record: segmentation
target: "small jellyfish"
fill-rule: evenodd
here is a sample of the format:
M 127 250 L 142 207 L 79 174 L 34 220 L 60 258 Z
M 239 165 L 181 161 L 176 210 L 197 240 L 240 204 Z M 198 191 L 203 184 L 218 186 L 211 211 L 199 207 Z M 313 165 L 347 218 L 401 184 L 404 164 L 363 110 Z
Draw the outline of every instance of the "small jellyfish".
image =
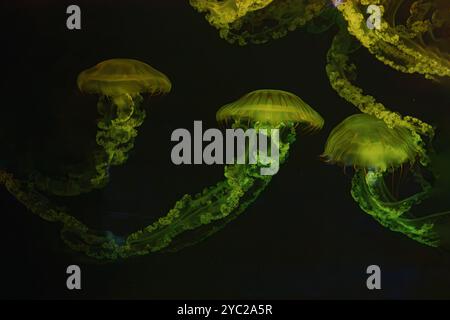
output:
M 97 141 L 104 149 L 108 156 L 108 162 L 112 165 L 119 165 L 126 161 L 128 152 L 133 146 L 133 141 L 137 133 L 135 128 L 141 125 L 145 117 L 145 111 L 141 105 L 143 99 L 142 94 L 148 94 L 152 95 L 168 93 L 171 89 L 171 83 L 165 75 L 148 65 L 140 61 L 131 59 L 111 59 L 102 62 L 91 68 L 80 73 L 77 81 L 80 92 L 95 94 L 100 96 L 97 106 L 102 118 L 98 123 L 99 131 L 97 135 Z
M 111 165 L 121 165 L 127 160 L 129 151 L 133 148 L 137 132 L 136 128 L 142 124 L 145 118 L 145 111 L 142 105 L 144 94 L 152 95 L 168 93 L 171 89 L 171 83 L 165 75 L 148 65 L 140 61 L 131 59 L 111 59 L 102 62 L 80 73 L 77 80 L 79 90 L 84 93 L 95 94 L 99 96 L 97 107 L 101 118 L 98 122 L 98 129 L 96 139 L 100 149 L 94 151 L 92 162 L 89 166 L 83 165 L 72 166 L 64 176 L 56 177 L 50 177 L 36 171 L 29 177 L 38 189 L 47 193 L 60 196 L 74 196 L 89 192 L 95 188 L 102 188 L 107 184 L 109 177 L 109 169 Z
M 411 212 L 411 208 L 420 203 L 430 195 L 431 186 L 423 177 L 420 170 L 415 169 L 420 152 L 420 148 L 409 130 L 403 127 L 390 128 L 381 120 L 367 114 L 357 114 L 349 117 L 333 129 L 327 141 L 323 157 L 326 161 L 344 166 L 352 166 L 355 170 L 351 192 L 354 199 L 364 211 L 373 217 L 384 226 L 394 231 L 400 232 L 421 243 L 431 246 L 439 246 L 439 238 L 433 227 L 439 216 L 435 215 L 417 218 Z M 403 199 L 397 199 L 386 185 L 385 176 L 408 164 L 421 191 Z

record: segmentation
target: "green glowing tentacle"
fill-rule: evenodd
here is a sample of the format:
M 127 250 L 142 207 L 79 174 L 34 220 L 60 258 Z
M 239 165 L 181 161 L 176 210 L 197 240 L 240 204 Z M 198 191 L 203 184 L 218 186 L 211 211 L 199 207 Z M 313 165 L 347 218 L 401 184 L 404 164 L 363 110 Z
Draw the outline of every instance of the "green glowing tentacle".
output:
M 439 49 L 437 42 L 430 44 L 425 44 L 424 37 L 429 33 L 433 34 L 433 30 L 442 26 L 444 17 L 439 20 L 440 16 L 448 6 L 448 0 L 426 0 L 416 1 L 410 6 L 409 17 L 406 24 L 402 24 L 397 21 L 401 15 L 397 12 L 402 4 L 408 2 L 404 0 L 354 0 L 343 2 L 338 8 L 348 23 L 348 30 L 354 36 L 373 54 L 382 62 L 399 71 L 406 73 L 420 73 L 431 79 L 450 76 L 450 64 L 449 53 Z M 367 28 L 366 22 L 369 16 L 365 12 L 368 5 L 376 5 L 380 8 L 383 15 L 380 30 Z
M 98 131 L 96 141 L 104 150 L 108 156 L 108 160 L 111 165 L 122 165 L 128 158 L 128 153 L 134 146 L 134 140 L 137 135 L 137 127 L 141 126 L 145 118 L 145 111 L 141 105 L 143 99 L 141 95 L 137 94 L 132 96 L 128 94 L 106 97 L 104 96 L 99 99 L 98 106 L 99 113 L 103 115 L 103 119 L 99 121 L 98 126 L 100 130 Z
M 410 216 L 410 210 L 413 206 L 418 204 L 430 194 L 431 186 L 427 187 L 421 192 L 405 199 L 398 201 L 392 201 L 393 197 L 386 187 L 382 172 L 370 171 L 366 173 L 360 169 L 354 176 L 352 183 L 352 195 L 354 199 L 364 211 L 374 218 L 382 225 L 393 231 L 402 233 L 419 242 L 436 248 L 439 244 L 439 237 L 434 228 L 434 220 L 432 216 L 420 219 L 416 219 Z
M 248 206 L 252 204 L 265 189 L 271 181 L 272 176 L 261 176 L 257 170 L 253 175 L 255 178 L 251 187 L 240 200 L 239 207 L 234 210 L 227 216 L 222 219 L 213 222 L 200 228 L 195 229 L 195 234 L 189 236 L 189 241 L 176 241 L 167 248 L 167 251 L 177 251 L 181 249 L 195 244 L 209 237 L 223 228 L 248 208 Z M 296 139 L 296 134 L 294 128 L 290 128 L 285 139 L 285 143 L 281 143 L 279 147 L 280 149 L 280 165 L 286 161 L 288 157 L 290 145 L 294 143 Z M 251 170 L 255 170 L 255 167 Z
M 175 238 L 187 231 L 217 222 L 219 223 L 204 230 L 196 240 L 200 240 L 218 230 L 221 224 L 225 224 L 243 211 L 270 182 L 272 176 L 264 176 L 260 174 L 261 164 L 254 165 L 230 165 L 225 167 L 225 181 L 219 182 L 216 186 L 204 189 L 203 192 L 194 196 L 186 195 L 176 203 L 173 209 L 168 214 L 149 226 L 124 238 L 118 237 L 109 232 L 97 231 L 91 229 L 75 218 L 67 213 L 66 209 L 52 205 L 46 197 L 36 191 L 33 183 L 27 183 L 16 180 L 12 176 L 0 171 L 0 182 L 23 204 L 31 211 L 48 221 L 62 223 L 61 235 L 66 244 L 73 249 L 99 259 L 116 259 L 158 251 L 170 245 Z M 295 139 L 295 131 L 293 126 L 287 125 L 288 132 L 286 136 L 280 140 L 280 163 L 284 162 L 287 157 L 290 145 Z
M 100 97 L 97 106 L 99 114 L 103 117 L 98 122 L 98 130 L 96 138 L 97 143 L 101 148 L 94 151 L 91 162 L 81 166 L 77 169 L 71 167 L 66 174 L 62 176 L 56 177 L 47 176 L 39 172 L 33 172 L 30 179 L 34 184 L 37 189 L 46 193 L 59 196 L 74 196 L 89 192 L 93 190 L 105 187 L 109 180 L 109 172 L 110 166 L 123 164 L 128 158 L 128 153 L 134 146 L 134 140 L 137 135 L 137 128 L 144 122 L 145 116 L 145 111 L 141 105 L 143 100 L 142 96 L 138 94 L 131 95 L 127 94 L 123 94 L 109 97 L 104 96 Z

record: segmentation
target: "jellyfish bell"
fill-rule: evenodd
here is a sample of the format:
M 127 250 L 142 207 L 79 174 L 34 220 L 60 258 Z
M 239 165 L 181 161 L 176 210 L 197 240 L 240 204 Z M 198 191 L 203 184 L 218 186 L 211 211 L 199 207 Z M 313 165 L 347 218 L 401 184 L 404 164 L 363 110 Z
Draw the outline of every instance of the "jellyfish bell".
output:
M 319 114 L 300 98 L 292 93 L 280 90 L 265 89 L 253 91 L 247 94 L 236 101 L 228 104 L 219 109 L 215 117 L 219 123 L 227 122 L 230 120 L 243 123 L 248 122 L 265 124 L 276 127 L 281 124 L 302 125 L 312 131 L 321 129 L 324 124 L 324 120 Z
M 239 139 L 241 144 L 238 150 L 246 149 L 245 152 L 240 152 L 237 157 L 237 163 L 244 163 L 248 159 L 249 163 L 253 163 L 258 162 L 269 165 L 269 169 L 264 168 L 260 170 L 264 175 L 268 174 L 272 175 L 278 172 L 280 160 L 279 155 L 280 152 L 286 154 L 289 147 L 295 140 L 297 126 L 301 126 L 305 131 L 316 131 L 323 127 L 324 120 L 319 114 L 301 99 L 292 93 L 280 90 L 264 89 L 250 92 L 239 99 L 220 108 L 216 114 L 216 118 L 219 123 L 227 123 L 231 120 L 233 129 L 239 129 L 243 136 L 249 136 L 248 144 L 248 148 L 242 148 L 246 145 L 245 139 Z M 270 140 L 270 156 L 268 156 L 267 147 Z M 284 146 L 286 150 L 280 150 Z M 246 129 L 245 134 L 242 129 Z M 228 139 L 228 129 L 227 131 L 227 141 Z
M 389 169 L 394 169 L 399 167 L 406 163 L 415 163 L 419 151 L 413 136 L 408 129 L 401 127 L 389 128 L 384 121 L 366 114 L 356 114 L 347 118 L 333 129 L 326 143 L 325 150 L 322 157 L 328 162 L 348 166 L 383 172 Z
M 171 83 L 167 76 L 147 64 L 137 60 L 131 59 L 111 59 L 99 63 L 93 67 L 80 73 L 77 80 L 78 86 L 81 92 L 97 94 L 108 96 L 115 96 L 125 94 L 133 95 L 137 94 L 148 93 L 153 94 L 170 92 L 171 88 Z

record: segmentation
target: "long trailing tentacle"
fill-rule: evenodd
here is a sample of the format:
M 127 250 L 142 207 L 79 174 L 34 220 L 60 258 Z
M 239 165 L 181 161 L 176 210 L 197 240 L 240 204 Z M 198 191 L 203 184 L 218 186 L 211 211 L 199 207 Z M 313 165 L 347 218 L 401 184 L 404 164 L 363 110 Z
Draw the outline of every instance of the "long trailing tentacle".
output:
M 132 95 L 126 94 L 109 97 L 102 97 L 99 99 L 98 106 L 99 113 L 104 116 L 98 123 L 99 130 L 97 134 L 96 141 L 104 150 L 108 156 L 108 160 L 111 165 L 122 165 L 128 158 L 128 153 L 134 146 L 134 140 L 137 135 L 137 127 L 141 126 L 145 118 L 145 111 L 141 106 L 143 99 L 139 94 Z
M 435 224 L 442 215 L 434 215 L 423 218 L 415 218 L 411 216 L 410 209 L 415 205 L 420 203 L 429 196 L 431 189 L 431 185 L 423 186 L 424 190 L 403 200 L 393 201 L 393 197 L 385 184 L 384 177 L 384 173 L 380 171 L 368 171 L 367 173 L 362 170 L 358 170 L 355 174 L 352 183 L 352 188 L 351 193 L 354 199 L 364 211 L 373 217 L 382 225 L 393 231 L 399 232 L 421 243 L 435 247 L 439 246 L 440 242 L 439 235 L 436 231 Z
M 435 36 L 435 30 L 448 28 L 448 16 L 449 4 L 447 0 L 421 0 L 410 2 L 409 11 L 409 16 L 405 23 L 400 22 L 402 15 L 399 11 L 400 7 L 408 1 L 402 0 L 353 0 L 344 2 L 338 6 L 348 24 L 348 31 L 359 40 L 361 44 L 365 47 L 382 62 L 399 71 L 406 73 L 419 73 L 430 79 L 437 79 L 450 76 L 450 55 L 448 51 L 448 35 L 446 48 L 441 47 L 444 41 L 438 42 Z M 380 28 L 368 28 L 366 22 L 368 18 L 365 14 L 365 10 L 370 5 L 377 5 L 381 14 Z M 426 38 L 432 40 L 426 42 Z
M 97 189 L 103 188 L 108 183 L 109 177 L 109 170 L 111 166 L 123 164 L 128 158 L 128 153 L 134 146 L 134 140 L 137 135 L 137 128 L 144 122 L 145 116 L 145 111 L 142 106 L 143 99 L 141 95 L 137 94 L 132 96 L 128 94 L 119 95 L 110 97 L 104 96 L 100 97 L 97 105 L 98 111 L 102 117 L 98 122 L 98 131 L 96 137 L 96 141 L 99 147 L 94 151 L 91 160 L 82 165 L 67 167 L 65 174 L 57 177 L 49 176 L 37 171 L 33 172 L 30 177 L 37 189 L 48 194 L 60 196 L 76 196 Z
M 119 237 L 109 232 L 93 230 L 69 214 L 65 208 L 55 206 L 43 195 L 37 191 L 33 183 L 29 183 L 17 180 L 9 174 L 0 170 L 0 182 L 23 204 L 31 211 L 48 221 L 62 223 L 61 235 L 64 241 L 71 248 L 98 259 L 115 259 L 138 255 L 142 255 L 161 250 L 169 246 L 178 237 L 188 231 L 197 229 L 203 226 L 208 226 L 194 236 L 194 241 L 199 241 L 213 233 L 244 211 L 249 204 L 254 201 L 271 180 L 271 176 L 261 175 L 260 170 L 264 165 L 258 164 L 230 165 L 225 167 L 225 180 L 212 187 L 204 189 L 202 193 L 192 196 L 186 195 L 179 200 L 168 214 L 147 227 L 126 237 Z M 285 161 L 288 155 L 289 147 L 295 140 L 295 131 L 293 126 L 288 126 L 288 134 L 279 142 L 280 152 L 279 159 L 281 163 Z M 181 242 L 173 246 L 186 245 L 186 242 Z

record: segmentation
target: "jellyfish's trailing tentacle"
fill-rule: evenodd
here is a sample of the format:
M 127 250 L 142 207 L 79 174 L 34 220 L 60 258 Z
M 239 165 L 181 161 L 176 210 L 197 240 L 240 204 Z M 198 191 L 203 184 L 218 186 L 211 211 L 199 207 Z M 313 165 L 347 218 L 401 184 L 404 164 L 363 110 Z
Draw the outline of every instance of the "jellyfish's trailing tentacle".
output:
M 104 116 L 98 123 L 99 130 L 97 133 L 96 141 L 104 150 L 107 155 L 108 162 L 112 165 L 122 165 L 128 158 L 128 153 L 134 146 L 134 140 L 137 135 L 137 128 L 144 122 L 145 116 L 145 111 L 141 105 L 143 99 L 141 95 L 137 94 L 133 95 L 127 94 L 122 94 L 109 97 L 100 97 L 98 104 L 98 112 Z
M 92 159 L 83 166 L 72 166 L 66 174 L 56 177 L 45 175 L 37 171 L 33 172 L 29 179 L 34 182 L 37 189 L 46 193 L 61 196 L 75 196 L 105 187 L 109 180 L 109 170 L 111 166 L 122 165 L 128 158 L 128 153 L 134 146 L 134 140 L 137 135 L 137 128 L 144 122 L 145 116 L 145 111 L 142 106 L 143 97 L 139 94 L 122 94 L 109 97 L 105 96 L 100 97 L 97 105 L 99 114 L 103 117 L 98 122 L 98 129 L 96 137 L 96 141 L 100 148 L 94 151 Z
M 379 102 L 372 96 L 363 94 L 363 90 L 350 82 L 356 78 L 356 66 L 350 63 L 348 54 L 351 50 L 354 41 L 350 35 L 342 29 L 335 37 L 327 56 L 327 63 L 326 70 L 332 87 L 343 98 L 355 106 L 362 112 L 373 116 L 384 121 L 391 129 L 397 126 L 401 127 L 408 128 L 413 136 L 416 144 L 419 148 L 420 159 L 423 165 L 427 165 L 429 161 L 424 143 L 422 137 L 426 137 L 431 140 L 434 136 L 434 128 L 430 125 L 416 118 L 409 116 L 403 116 L 386 108 L 383 104 Z
M 277 39 L 286 35 L 287 33 L 305 25 L 315 17 L 319 15 L 329 3 L 328 0 L 230 0 L 226 1 L 208 0 L 191 0 L 191 5 L 201 12 L 206 11 L 207 13 L 206 17 L 210 24 L 219 29 L 221 37 L 232 43 L 236 43 L 243 45 L 249 43 L 264 43 L 272 39 Z
M 175 238 L 174 241 L 163 251 L 171 252 L 175 252 L 187 247 L 194 245 L 208 238 L 225 227 L 225 226 L 236 218 L 246 210 L 259 196 L 266 188 L 271 180 L 271 176 L 264 176 L 267 178 L 261 179 L 255 179 L 254 183 L 248 193 L 242 197 L 238 208 L 222 219 L 211 222 L 210 224 L 204 225 L 194 230 L 192 230 L 187 239 L 179 239 L 180 237 Z
M 123 258 L 155 252 L 169 246 L 174 239 L 185 232 L 214 223 L 214 227 L 204 229 L 195 239 L 200 240 L 218 230 L 221 223 L 224 224 L 231 220 L 244 211 L 247 206 L 263 191 L 271 180 L 271 176 L 261 175 L 260 170 L 265 166 L 259 163 L 248 165 L 230 165 L 225 167 L 225 180 L 212 187 L 204 189 L 201 193 L 194 196 L 186 195 L 176 203 L 173 209 L 165 216 L 159 219 L 151 225 L 126 237 L 115 236 L 110 232 L 102 232 L 91 229 L 75 218 L 67 213 L 65 208 L 56 207 L 44 196 L 36 191 L 32 183 L 27 183 L 14 179 L 11 175 L 0 171 L 0 182 L 22 203 L 31 211 L 48 221 L 61 223 L 63 226 L 61 232 L 62 237 L 66 244 L 73 249 L 99 259 L 112 259 Z M 278 128 L 284 127 L 285 135 L 279 140 L 280 163 L 284 162 L 287 158 L 290 145 L 295 141 L 295 130 L 293 125 L 282 125 Z
M 130 236 L 126 242 L 131 246 L 137 248 L 145 253 L 158 250 L 168 246 L 173 239 L 183 231 L 194 230 L 202 226 L 207 226 L 197 234 L 189 243 L 195 243 L 209 236 L 220 229 L 230 221 L 235 218 L 247 208 L 267 186 L 273 177 L 269 175 L 261 175 L 260 171 L 264 166 L 259 164 L 239 165 L 230 165 L 225 167 L 225 174 L 226 180 L 211 188 L 207 189 L 193 197 L 187 196 L 178 202 L 174 209 L 166 216 L 147 228 Z M 279 144 L 280 152 L 279 158 L 280 164 L 286 160 L 290 146 L 295 140 L 295 130 L 292 125 L 284 129 L 288 132 Z
M 423 191 L 400 201 L 395 201 L 385 184 L 384 177 L 384 173 L 380 171 L 372 171 L 364 172 L 364 170 L 358 170 L 355 174 L 352 183 L 352 195 L 355 200 L 363 210 L 374 218 L 382 225 L 393 231 L 402 233 L 411 238 L 421 243 L 435 247 L 439 246 L 439 237 L 434 228 L 434 223 L 437 217 L 426 217 L 426 219 L 414 218 L 410 216 L 410 211 L 413 206 L 418 204 L 430 195 L 431 186 L 427 185 L 423 186 Z
M 382 62 L 399 71 L 406 73 L 419 73 L 430 79 L 450 76 L 450 58 L 448 32 L 449 23 L 448 16 L 450 6 L 448 0 L 418 0 L 413 2 L 404 0 L 353 0 L 344 2 L 338 6 L 348 24 L 348 31 L 353 35 L 373 54 Z M 370 5 L 375 5 L 380 9 L 381 21 L 379 28 L 368 28 L 367 21 L 370 17 L 365 12 Z M 404 22 L 399 19 L 404 15 L 398 11 L 402 9 L 409 8 L 409 18 Z M 437 34 L 443 34 L 443 40 Z
M 167 247 L 165 251 L 174 252 L 195 244 L 209 237 L 222 229 L 230 222 L 236 218 L 248 208 L 266 188 L 271 180 L 272 176 L 261 176 L 257 171 L 254 177 L 259 177 L 258 179 L 254 179 L 254 183 L 247 193 L 242 197 L 238 208 L 222 219 L 213 222 L 200 228 L 194 230 L 195 234 L 190 236 L 188 241 L 174 241 L 171 245 Z M 295 132 L 292 127 L 286 130 L 287 134 L 285 139 L 286 143 L 282 143 L 279 145 L 280 149 L 280 165 L 287 160 L 290 146 L 295 142 L 296 138 Z
M 75 165 L 67 166 L 64 173 L 57 176 L 46 175 L 36 170 L 33 171 L 27 179 L 32 182 L 36 189 L 47 194 L 51 195 L 69 197 L 76 196 L 90 192 L 93 190 L 105 187 L 109 180 L 109 169 L 110 165 L 108 161 L 108 157 L 102 148 L 93 151 L 93 155 L 84 163 Z
M 30 176 L 29 179 L 34 182 L 37 189 L 48 194 L 52 194 L 58 196 L 75 196 L 92 191 L 95 186 L 90 182 L 94 180 L 97 181 L 96 186 L 105 185 L 107 180 L 108 174 L 106 168 L 101 169 L 102 165 L 98 165 L 98 167 L 93 170 L 86 170 L 79 174 L 71 172 L 63 176 L 54 177 L 45 175 L 38 171 L 34 171 Z M 95 158 L 100 158 L 100 155 L 96 155 Z

